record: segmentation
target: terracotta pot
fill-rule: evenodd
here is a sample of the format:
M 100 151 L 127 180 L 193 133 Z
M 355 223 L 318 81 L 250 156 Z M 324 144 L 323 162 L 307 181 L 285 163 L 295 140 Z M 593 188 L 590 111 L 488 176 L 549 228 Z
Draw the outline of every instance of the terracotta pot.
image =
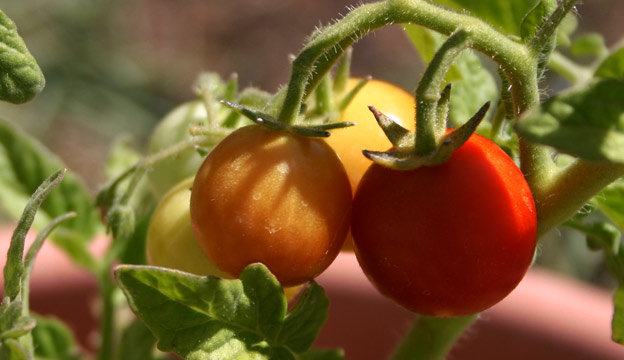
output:
M 452 351 L 450 358 L 457 360 L 467 359 L 494 360 L 504 359 L 593 360 L 624 359 L 624 347 L 610 341 L 610 324 L 612 313 L 611 295 L 608 291 L 541 269 L 533 268 L 513 293 L 500 303 L 482 314 L 479 320 L 464 335 Z M 410 326 L 415 316 L 382 296 L 374 289 L 361 271 L 353 253 L 342 253 L 327 271 L 317 279 L 323 285 L 330 299 L 329 318 L 316 343 L 316 347 L 343 347 L 348 359 L 387 359 Z M 90 274 L 72 264 L 63 253 L 47 242 L 42 249 L 34 267 L 31 286 L 31 308 L 39 313 L 59 316 L 73 328 L 83 346 L 91 347 L 97 322 L 94 301 L 98 298 L 95 280 Z M 0 232 L 0 264 L 4 264 L 4 259 L 11 231 Z M 95 247 L 101 249 L 106 241 L 95 241 Z
M 450 354 L 449 359 L 512 360 L 551 360 L 624 359 L 624 347 L 610 340 L 611 332 L 610 327 L 612 312 L 611 294 L 607 291 L 539 268 L 533 268 L 517 288 L 504 300 L 482 314 L 479 320 L 464 334 Z M 378 293 L 359 269 L 355 255 L 342 253 L 329 269 L 317 279 L 323 285 L 331 301 L 328 320 L 316 343 L 320 347 L 341 347 L 345 349 L 347 359 L 383 359 L 389 357 L 406 331 L 410 328 L 414 316 Z

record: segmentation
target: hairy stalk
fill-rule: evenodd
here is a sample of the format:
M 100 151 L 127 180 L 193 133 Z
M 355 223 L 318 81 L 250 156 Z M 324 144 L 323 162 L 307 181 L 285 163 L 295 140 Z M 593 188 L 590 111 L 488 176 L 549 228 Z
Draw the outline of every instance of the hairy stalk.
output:
M 446 118 L 438 118 L 438 103 L 440 99 L 440 92 L 446 73 L 459 54 L 470 45 L 469 34 L 460 28 L 449 37 L 436 53 L 427 68 L 416 90 L 417 107 L 416 134 L 416 153 L 420 155 L 429 154 L 438 147 L 437 140 L 444 134 Z
M 574 7 L 578 2 L 580 0 L 562 0 L 547 19 L 543 23 L 541 27 L 537 31 L 535 35 L 528 44 L 529 49 L 535 54 L 540 54 L 544 48 L 550 43 L 551 43 L 554 36 L 560 23 Z
M 574 215 L 585 203 L 613 181 L 624 175 L 624 164 L 592 163 L 581 160 L 577 160 L 558 172 L 548 184 L 545 195 L 535 199 L 538 212 L 538 235 L 543 235 Z
M 314 35 L 293 62 L 292 72 L 285 101 L 279 116 L 280 121 L 289 124 L 295 121 L 301 104 L 308 89 L 307 85 L 313 74 L 315 78 L 322 77 L 320 70 L 326 71 L 330 69 L 321 58 L 327 54 L 330 61 L 335 61 L 347 46 L 374 30 L 383 26 L 399 23 L 409 23 L 421 25 L 449 36 L 460 27 L 470 34 L 473 48 L 482 52 L 496 61 L 509 76 L 511 84 L 516 87 L 512 92 L 518 109 L 525 109 L 539 101 L 535 72 L 538 61 L 528 52 L 526 47 L 515 42 L 492 28 L 484 22 L 473 17 L 448 10 L 422 0 L 391 0 L 383 2 L 362 5 L 334 24 L 321 29 Z

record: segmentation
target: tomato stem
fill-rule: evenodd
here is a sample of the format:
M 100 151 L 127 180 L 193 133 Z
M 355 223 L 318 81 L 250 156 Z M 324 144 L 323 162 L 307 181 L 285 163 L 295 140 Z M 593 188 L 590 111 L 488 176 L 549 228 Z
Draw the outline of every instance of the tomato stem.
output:
M 551 176 L 549 180 L 539 189 L 540 193 L 534 194 L 538 215 L 538 236 L 543 235 L 574 215 L 582 206 L 605 187 L 620 177 L 624 174 L 624 164 L 592 163 L 578 159 Z
M 540 54 L 553 40 L 560 23 L 575 6 L 578 2 L 578 0 L 563 0 L 558 2 L 559 6 L 555 7 L 549 17 L 543 22 L 541 27 L 537 31 L 533 38 L 529 41 L 528 46 L 531 51 L 535 54 Z M 550 0 L 546 5 L 552 5 Z
M 463 332 L 477 320 L 478 315 L 469 315 L 467 316 L 452 318 L 441 318 L 422 316 L 417 319 L 393 356 L 391 360 L 412 360 L 416 359 L 439 360 L 445 359 L 448 352 Z
M 438 103 L 441 98 L 442 85 L 445 80 L 445 76 L 457 56 L 470 45 L 470 41 L 469 34 L 459 27 L 446 41 L 435 54 L 432 60 L 429 64 L 416 90 L 415 95 L 417 100 L 416 109 L 416 129 L 415 152 L 418 155 L 425 155 L 431 153 L 437 149 L 439 140 L 444 136 L 446 128 L 446 118 L 440 118 L 438 115 Z

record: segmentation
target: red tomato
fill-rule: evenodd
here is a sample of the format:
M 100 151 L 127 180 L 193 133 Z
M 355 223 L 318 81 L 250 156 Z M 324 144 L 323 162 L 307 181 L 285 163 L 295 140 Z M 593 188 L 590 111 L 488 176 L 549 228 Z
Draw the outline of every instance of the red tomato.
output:
M 256 262 L 263 262 L 283 285 L 290 286 L 304 283 L 319 275 L 336 257 L 345 239 L 350 221 L 352 193 L 344 167 L 335 153 L 324 141 L 270 130 L 258 125 L 252 125 L 236 130 L 216 146 L 208 156 L 196 175 L 191 197 L 191 219 L 196 238 L 207 257 L 222 271 L 238 277 L 246 265 Z
M 518 285 L 530 266 L 536 246 L 536 213 L 533 197 L 523 175 L 511 159 L 494 143 L 478 135 L 473 135 L 464 146 L 454 152 L 449 160 L 442 165 L 406 171 L 394 170 L 373 164 L 362 178 L 354 198 L 351 228 L 357 257 L 362 268 L 372 282 L 381 292 L 406 308 L 419 314 L 444 317 L 465 315 L 482 311 L 500 301 Z

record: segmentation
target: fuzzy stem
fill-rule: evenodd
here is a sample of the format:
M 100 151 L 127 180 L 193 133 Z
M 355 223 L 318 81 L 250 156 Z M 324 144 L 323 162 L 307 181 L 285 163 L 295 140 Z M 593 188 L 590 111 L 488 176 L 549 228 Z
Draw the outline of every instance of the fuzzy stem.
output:
M 529 49 L 534 53 L 537 54 L 541 53 L 544 48 L 551 42 L 553 37 L 556 33 L 558 27 L 561 22 L 574 7 L 578 2 L 580 0 L 562 0 L 549 17 L 549 18 L 544 21 L 542 25 L 537 31 L 535 35 L 528 44 Z
M 608 185 L 624 174 L 624 165 L 607 163 L 593 163 L 581 160 L 577 160 L 551 177 L 550 181 L 542 187 L 543 194 L 535 197 L 538 216 L 538 235 L 543 235 L 574 215 L 586 202 Z
M 489 56 L 500 65 L 509 76 L 511 84 L 517 87 L 512 91 L 518 108 L 526 108 L 533 104 L 538 97 L 536 78 L 535 74 L 537 61 L 522 44 L 517 43 L 500 33 L 481 20 L 467 15 L 448 10 L 422 0 L 389 0 L 382 2 L 363 5 L 352 11 L 340 21 L 330 26 L 321 29 L 315 34 L 293 62 L 292 71 L 285 101 L 278 118 L 281 122 L 289 124 L 295 121 L 312 73 L 316 70 L 315 77 L 321 76 L 317 62 L 320 57 L 326 54 L 340 53 L 344 47 L 380 27 L 397 23 L 409 23 L 421 25 L 449 36 L 460 27 L 470 34 L 473 48 Z
M 460 28 L 452 34 L 436 53 L 432 60 L 429 64 L 416 90 L 417 107 L 416 134 L 416 142 L 415 149 L 417 155 L 426 155 L 436 150 L 438 139 L 444 135 L 444 127 L 439 124 L 445 122 L 446 118 L 438 119 L 438 102 L 440 99 L 440 92 L 446 73 L 459 54 L 470 45 L 469 34 Z

